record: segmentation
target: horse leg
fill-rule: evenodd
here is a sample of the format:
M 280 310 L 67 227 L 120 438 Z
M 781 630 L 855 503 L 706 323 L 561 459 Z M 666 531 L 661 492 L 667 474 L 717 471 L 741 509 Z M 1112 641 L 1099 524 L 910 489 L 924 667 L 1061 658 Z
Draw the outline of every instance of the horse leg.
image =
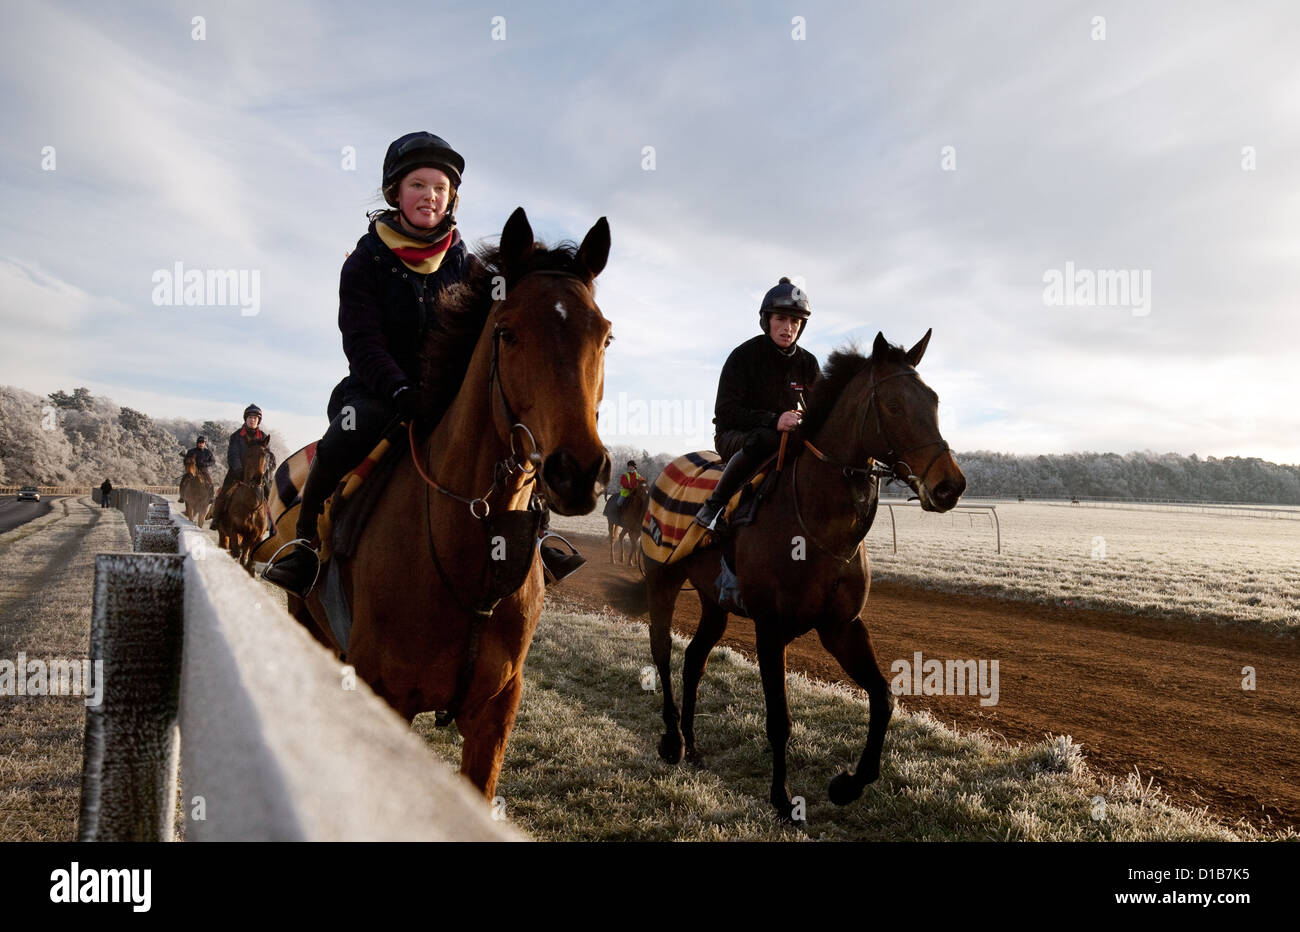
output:
M 609 550 L 609 561 L 612 565 L 615 562 L 613 556 L 614 541 L 616 534 L 616 527 L 612 522 L 608 522 Z
M 653 581 L 648 577 L 647 586 L 650 620 L 650 635 L 652 655 L 663 690 L 663 717 L 665 732 L 660 739 L 658 752 L 662 759 L 671 764 L 680 762 L 682 754 L 682 737 L 679 727 L 679 713 L 673 698 L 670 663 L 671 659 L 671 625 L 673 610 L 682 581 L 681 572 L 675 566 L 656 572 Z
M 494 796 L 508 738 L 514 724 L 522 690 L 522 672 L 515 675 L 497 694 L 471 713 L 463 713 L 456 718 L 457 727 L 463 737 L 462 758 L 460 770 L 490 801 Z
M 818 628 L 819 636 L 824 646 L 838 661 L 844 670 L 869 696 L 869 726 L 867 742 L 858 762 L 856 773 L 841 772 L 829 783 L 829 799 L 837 805 L 844 805 L 858 798 L 866 785 L 873 782 L 879 777 L 881 757 L 886 730 L 893 711 L 894 701 L 886 680 L 879 668 L 867 626 L 860 616 L 829 629 Z
M 777 625 L 775 620 L 762 621 L 756 618 L 755 622 L 758 657 L 766 707 L 766 728 L 773 759 L 773 771 L 769 799 L 783 821 L 792 821 L 793 805 L 788 792 L 786 753 L 791 726 L 786 689 L 786 644 L 772 631 Z
M 685 752 L 688 760 L 697 763 L 701 760 L 696 747 L 694 727 L 694 719 L 698 688 L 710 654 L 726 629 L 728 614 L 721 606 L 707 599 L 700 590 L 701 618 L 695 634 L 685 652 L 683 675 L 682 731 L 685 743 Z
M 331 652 L 336 658 L 340 658 L 340 651 L 330 635 L 326 634 L 317 622 L 309 607 L 305 601 L 293 593 L 287 593 L 286 606 L 288 613 L 307 629 L 314 639 Z

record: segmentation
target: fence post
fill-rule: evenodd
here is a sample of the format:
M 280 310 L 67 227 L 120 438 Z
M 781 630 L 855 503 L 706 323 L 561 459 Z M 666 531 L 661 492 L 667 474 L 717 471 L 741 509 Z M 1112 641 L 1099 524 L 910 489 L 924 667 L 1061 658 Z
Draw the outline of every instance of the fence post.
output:
M 179 757 L 178 704 L 183 622 L 183 557 L 174 553 L 99 554 L 96 559 L 90 658 L 100 685 L 99 704 L 87 706 L 79 829 L 80 841 L 168 841 L 173 838 Z

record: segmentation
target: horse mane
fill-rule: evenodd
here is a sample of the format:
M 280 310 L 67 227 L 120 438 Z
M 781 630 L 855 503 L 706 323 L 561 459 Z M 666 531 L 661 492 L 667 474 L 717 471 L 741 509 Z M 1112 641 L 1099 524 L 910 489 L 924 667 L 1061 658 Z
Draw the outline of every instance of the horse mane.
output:
M 847 347 L 833 351 L 822 370 L 822 378 L 815 383 L 809 395 L 807 406 L 800 428 L 803 437 L 810 439 L 818 433 L 850 382 L 872 363 L 871 356 L 864 356 L 855 345 L 851 344 Z M 906 350 L 902 347 L 889 344 L 887 358 L 881 361 L 907 366 L 911 364 L 907 360 Z
M 496 279 L 503 278 L 508 292 L 525 274 L 540 270 L 565 271 L 583 275 L 577 264 L 578 244 L 566 239 L 549 248 L 537 241 L 521 268 L 505 271 L 499 245 L 480 245 L 468 259 L 465 277 L 460 281 L 443 288 L 435 303 L 436 320 L 425 339 L 421 354 L 421 420 L 423 429 L 432 430 L 446 413 L 462 385 L 478 339 L 493 304 Z

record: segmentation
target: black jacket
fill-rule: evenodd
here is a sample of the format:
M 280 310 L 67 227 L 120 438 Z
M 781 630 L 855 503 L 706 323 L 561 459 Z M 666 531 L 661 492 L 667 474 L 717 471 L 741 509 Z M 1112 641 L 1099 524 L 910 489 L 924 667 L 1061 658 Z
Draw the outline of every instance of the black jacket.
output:
M 335 399 L 358 387 L 386 401 L 404 384 L 418 385 L 420 378 L 420 354 L 426 329 L 435 322 L 434 302 L 441 287 L 461 281 L 466 272 L 470 256 L 457 230 L 453 232 L 453 241 L 437 270 L 425 276 L 410 270 L 381 240 L 373 223 L 342 266 L 338 323 L 351 374 L 335 389 Z
M 749 430 L 759 427 L 776 428 L 780 413 L 796 409 L 801 393 L 806 400 L 810 388 L 821 375 L 815 356 L 797 345 L 789 356 L 783 354 L 769 336 L 761 334 L 733 349 L 723 368 L 717 394 L 714 423 L 718 432 L 729 430 Z
M 227 456 L 228 471 L 238 478 L 243 477 L 243 456 L 247 449 L 249 439 L 259 439 L 267 435 L 259 429 L 249 432 L 246 427 L 242 427 L 230 435 Z
M 195 464 L 198 469 L 210 469 L 215 463 L 215 458 L 211 450 L 206 448 L 200 448 L 196 446 L 183 455 L 182 458 L 185 459 L 192 455 L 195 457 Z

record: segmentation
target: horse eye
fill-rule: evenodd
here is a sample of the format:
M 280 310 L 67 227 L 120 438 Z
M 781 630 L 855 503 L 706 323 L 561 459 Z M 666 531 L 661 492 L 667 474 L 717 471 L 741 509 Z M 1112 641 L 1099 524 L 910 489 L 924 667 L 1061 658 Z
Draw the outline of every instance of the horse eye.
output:
M 501 331 L 501 340 L 508 345 L 515 345 L 517 342 L 517 338 L 513 331 L 508 329 L 503 328 Z
M 604 347 L 609 347 L 614 340 L 614 336 L 611 334 L 607 336 L 607 337 L 604 343 Z

